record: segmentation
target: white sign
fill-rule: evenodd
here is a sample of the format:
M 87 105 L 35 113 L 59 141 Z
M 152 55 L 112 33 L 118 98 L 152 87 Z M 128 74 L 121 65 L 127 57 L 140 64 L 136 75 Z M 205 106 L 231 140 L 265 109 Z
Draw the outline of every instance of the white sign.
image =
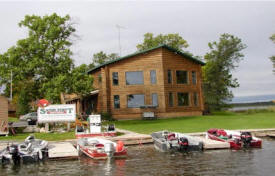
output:
M 89 117 L 90 129 L 90 133 L 101 133 L 101 115 L 90 115 Z
M 76 109 L 75 104 L 63 104 L 59 105 L 50 105 L 46 107 L 43 108 L 39 107 L 37 112 L 38 116 L 38 123 L 57 122 L 71 122 L 75 121 L 76 117 Z

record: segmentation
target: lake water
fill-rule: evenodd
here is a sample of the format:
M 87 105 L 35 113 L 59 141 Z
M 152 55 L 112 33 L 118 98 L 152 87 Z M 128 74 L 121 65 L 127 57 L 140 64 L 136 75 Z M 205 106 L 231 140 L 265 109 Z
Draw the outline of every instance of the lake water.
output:
M 119 176 L 137 176 L 146 175 L 150 176 L 167 175 L 199 175 L 208 176 L 219 175 L 230 176 L 234 175 L 265 176 L 271 176 L 275 175 L 275 141 L 265 139 L 263 143 L 263 149 L 254 149 L 234 151 L 235 150 L 216 150 L 200 152 L 186 153 L 160 153 L 154 149 L 153 145 L 145 145 L 132 147 L 128 147 L 128 151 L 129 155 L 127 159 L 100 161 L 92 160 L 84 156 L 78 160 L 70 161 L 45 161 L 44 163 L 23 165 L 19 167 L 15 167 L 11 165 L 2 166 L 0 169 L 0 175 L 3 176 L 41 176 L 94 176 L 108 175 Z

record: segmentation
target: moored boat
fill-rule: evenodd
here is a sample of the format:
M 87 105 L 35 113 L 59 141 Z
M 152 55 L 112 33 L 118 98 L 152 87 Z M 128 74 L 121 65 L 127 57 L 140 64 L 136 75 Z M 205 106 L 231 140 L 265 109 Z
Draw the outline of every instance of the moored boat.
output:
M 174 151 L 172 150 L 181 151 L 199 151 L 203 150 L 203 142 L 198 138 L 183 134 L 183 133 L 172 132 L 164 131 L 158 131 L 160 132 L 155 132 L 151 134 L 154 144 L 155 148 L 160 151 L 163 152 Z
M 262 146 L 262 140 L 256 137 L 252 136 L 253 135 L 249 132 L 242 131 L 244 132 L 235 131 L 220 129 L 210 129 L 207 131 L 206 138 L 223 142 L 227 142 L 230 144 L 230 148 L 237 149 L 252 147 L 253 148 L 261 148 Z
M 127 155 L 127 151 L 122 141 L 119 141 L 116 143 L 109 140 L 104 139 L 100 138 L 82 138 L 77 140 L 77 148 L 80 153 L 82 152 L 83 153 L 89 157 L 93 159 L 105 159 L 114 157 L 115 158 L 122 157 L 126 157 Z
M 13 144 L 9 145 L 9 143 L 6 148 L 1 151 L 0 152 L 0 162 L 1 164 L 5 164 L 12 163 L 16 165 L 21 163 L 21 160 L 23 163 L 32 162 L 38 162 L 38 161 L 43 159 L 47 156 L 48 142 L 43 140 L 36 139 L 32 136 L 30 136 L 26 138 L 26 139 L 23 143 L 17 144 Z

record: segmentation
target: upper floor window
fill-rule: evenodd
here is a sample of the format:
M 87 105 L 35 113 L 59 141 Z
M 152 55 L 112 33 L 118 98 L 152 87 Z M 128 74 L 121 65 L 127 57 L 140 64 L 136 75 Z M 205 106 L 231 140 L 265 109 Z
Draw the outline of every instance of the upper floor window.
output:
M 145 99 L 144 94 L 130 94 L 132 95 L 128 95 L 127 98 L 127 104 L 128 108 L 139 108 L 140 106 L 144 106 L 145 102 Z
M 131 72 L 126 72 L 126 85 L 133 85 L 144 84 L 143 73 L 143 71 L 133 71 Z
M 196 85 L 195 84 L 197 83 L 196 72 L 194 71 L 192 71 L 192 84 Z
M 168 78 L 168 84 L 172 83 L 172 74 L 171 70 L 168 70 L 167 74 Z
M 178 95 L 178 106 L 188 106 L 189 104 L 189 94 L 187 93 L 183 93 L 179 92 Z
M 153 93 L 152 96 L 152 105 L 154 106 L 158 106 L 158 97 L 157 93 Z
M 119 109 L 120 107 L 120 99 L 119 95 L 114 95 L 114 107 L 115 109 Z
M 169 106 L 172 107 L 173 105 L 173 93 L 171 92 L 169 92 Z
M 151 70 L 150 73 L 151 84 L 156 84 L 157 81 L 156 76 L 156 70 Z
M 113 71 L 112 76 L 113 85 L 118 85 L 119 84 L 118 73 L 119 72 L 114 72 Z
M 185 71 L 177 70 L 176 73 L 177 80 L 177 84 L 187 84 L 188 82 L 188 76 L 187 71 Z

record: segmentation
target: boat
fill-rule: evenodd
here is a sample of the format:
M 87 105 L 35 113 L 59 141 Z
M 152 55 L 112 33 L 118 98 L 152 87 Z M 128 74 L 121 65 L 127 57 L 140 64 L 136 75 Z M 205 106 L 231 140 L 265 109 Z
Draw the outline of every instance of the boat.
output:
M 155 132 L 151 134 L 154 144 L 155 148 L 160 151 L 162 152 L 175 151 L 180 151 L 184 152 L 193 151 L 199 151 L 203 150 L 203 143 L 199 138 L 190 136 L 182 133 L 173 132 L 165 131 L 158 131 L 160 132 Z
M 17 144 L 13 144 L 9 145 L 9 143 L 6 148 L 1 151 L 0 152 L 0 163 L 3 164 L 13 163 L 13 164 L 17 165 L 21 163 L 21 160 L 23 163 L 36 162 L 42 160 L 47 157 L 48 146 L 48 142 L 43 140 L 37 139 L 36 139 L 32 136 L 30 136 L 26 138 L 26 139 L 23 143 Z
M 93 137 L 95 138 L 82 138 L 78 139 L 77 144 L 77 150 L 81 153 L 79 154 L 83 153 L 89 157 L 93 159 L 99 159 L 118 158 L 122 158 L 127 156 L 127 151 L 122 141 L 119 141 L 116 143 L 106 139 Z
M 241 131 L 235 131 L 220 129 L 210 129 L 207 131 L 206 138 L 223 142 L 227 142 L 230 144 L 230 148 L 234 149 L 249 148 L 247 147 L 257 148 L 261 148 L 262 146 L 262 140 L 256 137 L 252 136 L 253 135 L 249 132 L 245 131 L 239 132 Z

